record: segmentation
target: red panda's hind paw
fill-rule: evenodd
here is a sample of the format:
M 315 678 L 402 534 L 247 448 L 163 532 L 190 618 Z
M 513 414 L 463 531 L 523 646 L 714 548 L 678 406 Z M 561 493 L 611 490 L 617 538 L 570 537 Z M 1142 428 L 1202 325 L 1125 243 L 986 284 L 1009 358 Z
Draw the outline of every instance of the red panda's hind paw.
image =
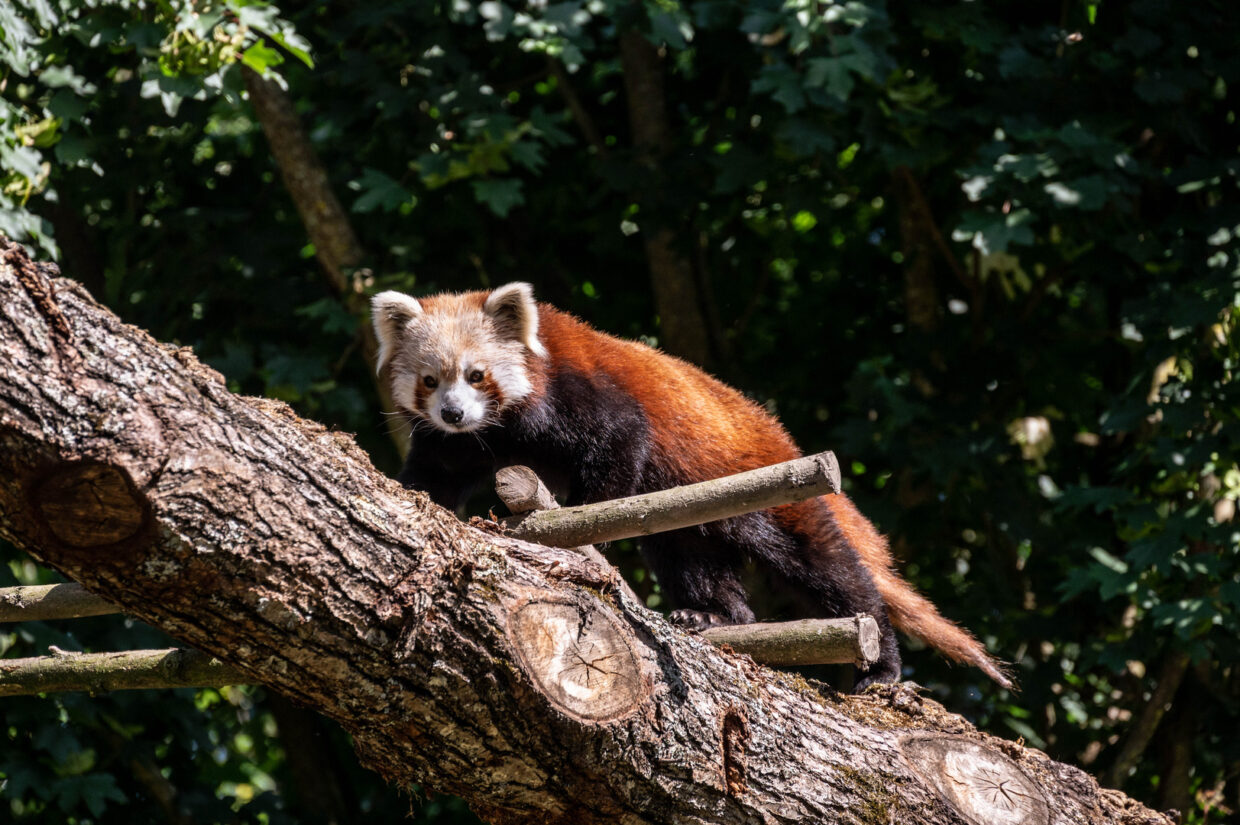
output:
M 858 677 L 854 684 L 853 693 L 859 693 L 867 687 L 874 684 L 892 684 L 900 682 L 901 672 L 898 662 L 892 667 L 880 660 L 867 671 L 858 673 Z
M 671 623 L 683 628 L 695 631 L 701 631 L 713 626 L 728 625 L 733 623 L 721 615 L 699 611 L 683 609 L 677 609 L 668 614 L 668 618 Z

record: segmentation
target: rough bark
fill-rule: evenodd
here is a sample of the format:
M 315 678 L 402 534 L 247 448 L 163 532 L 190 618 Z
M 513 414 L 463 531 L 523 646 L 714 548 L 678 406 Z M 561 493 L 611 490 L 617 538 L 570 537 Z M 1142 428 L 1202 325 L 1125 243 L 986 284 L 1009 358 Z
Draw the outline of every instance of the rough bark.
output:
M 296 418 L 282 403 L 235 397 L 217 375 L 184 351 L 162 346 L 101 308 L 73 282 L 53 281 L 9 245 L 0 260 L 0 534 L 126 610 L 336 721 L 352 735 L 361 761 L 399 786 L 415 781 L 464 797 L 479 814 L 495 822 L 641 822 L 1164 823 L 1169 821 L 1036 751 L 986 736 L 904 685 L 847 697 L 714 648 L 606 586 L 611 573 L 567 550 L 535 546 L 469 526 L 376 472 L 350 438 Z

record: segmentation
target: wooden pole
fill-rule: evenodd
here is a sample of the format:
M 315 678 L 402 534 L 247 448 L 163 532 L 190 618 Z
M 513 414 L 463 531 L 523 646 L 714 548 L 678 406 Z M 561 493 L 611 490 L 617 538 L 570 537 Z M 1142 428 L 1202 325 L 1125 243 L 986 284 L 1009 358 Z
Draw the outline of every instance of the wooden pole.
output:
M 75 582 L 49 585 L 0 588 L 0 622 L 42 621 L 113 614 L 121 611 L 114 604 L 91 593 Z
M 864 669 L 876 662 L 879 655 L 879 636 L 877 624 L 869 615 L 835 619 L 815 619 L 786 622 L 718 626 L 707 629 L 700 635 L 717 646 L 727 646 L 736 652 L 749 655 L 757 662 L 774 666 L 853 663 Z M 496 492 L 509 510 L 523 519 L 520 524 L 547 513 L 564 512 L 546 486 L 532 469 L 519 465 L 502 468 L 496 474 Z M 760 475 L 756 482 L 746 478 L 741 484 L 769 483 L 781 496 L 791 494 L 786 478 L 801 472 L 801 466 L 809 465 L 811 473 L 827 466 L 825 477 L 838 490 L 838 467 L 831 452 L 763 469 L 777 471 Z M 676 518 L 680 507 L 699 506 L 698 513 L 718 513 L 708 496 L 735 500 L 735 480 L 751 474 L 743 473 L 695 486 L 701 488 L 700 505 L 688 505 L 675 501 L 665 504 L 669 509 L 664 517 Z M 606 559 L 592 544 L 574 547 L 594 563 L 611 572 L 617 585 L 624 588 L 635 601 L 640 601 Z M 587 520 L 611 502 L 570 509 L 586 512 Z M 811 496 L 818 487 L 816 481 L 797 488 L 801 497 Z M 648 497 L 640 496 L 621 500 L 630 502 Z M 748 510 L 735 510 L 727 515 L 737 515 Z
M 164 649 L 100 653 L 84 653 L 56 651 L 55 655 L 20 659 L 0 660 L 0 697 L 55 692 L 78 691 L 100 692 L 129 689 L 192 687 L 215 687 L 232 684 L 243 684 L 249 681 L 234 669 L 207 655 L 194 650 Z
M 878 660 L 880 649 L 880 638 L 877 622 L 867 614 L 852 617 L 833 619 L 805 619 L 796 621 L 717 626 L 705 629 L 701 635 L 716 646 L 727 645 L 735 651 L 749 655 L 759 663 L 774 666 L 853 663 L 866 670 Z
M 663 532 L 713 521 L 840 491 L 840 469 L 834 454 L 829 451 L 717 479 L 636 496 L 574 507 L 540 511 L 504 522 L 511 535 L 520 539 L 550 546 L 571 547 Z

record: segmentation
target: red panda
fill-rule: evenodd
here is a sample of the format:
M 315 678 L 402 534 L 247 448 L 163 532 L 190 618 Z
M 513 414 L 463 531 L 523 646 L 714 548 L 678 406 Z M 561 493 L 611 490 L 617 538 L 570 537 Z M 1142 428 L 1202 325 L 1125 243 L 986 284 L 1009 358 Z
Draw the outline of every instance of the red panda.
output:
M 373 297 L 373 320 L 379 344 L 378 370 L 389 382 L 395 403 L 413 424 L 412 448 L 398 479 L 408 487 L 427 492 L 435 502 L 452 510 L 504 464 L 527 464 L 571 504 L 588 503 L 702 481 L 795 458 L 802 455 L 782 425 L 760 406 L 692 365 L 639 343 L 615 338 L 534 299 L 531 285 L 513 282 L 489 292 L 444 294 L 418 299 L 391 290 Z M 754 622 L 741 576 L 751 558 L 780 589 L 799 598 L 808 616 L 834 617 L 864 613 L 874 616 L 881 629 L 881 658 L 855 685 L 898 681 L 902 665 L 892 625 L 919 638 L 955 660 L 976 666 L 1002 686 L 1011 687 L 1001 667 L 972 635 L 946 619 L 895 572 L 886 541 L 843 494 L 826 496 L 642 539 L 642 554 L 675 607 L 671 620 L 698 630 L 709 624 Z

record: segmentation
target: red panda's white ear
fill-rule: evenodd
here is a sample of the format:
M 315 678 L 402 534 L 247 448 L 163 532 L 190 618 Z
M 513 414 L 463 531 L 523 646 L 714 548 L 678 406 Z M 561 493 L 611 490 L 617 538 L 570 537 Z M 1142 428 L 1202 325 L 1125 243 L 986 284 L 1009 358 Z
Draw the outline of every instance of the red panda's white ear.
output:
M 424 311 L 422 306 L 415 298 L 396 291 L 385 291 L 372 297 L 372 319 L 379 348 L 377 358 L 376 371 L 380 373 L 392 357 L 400 343 L 405 327 L 412 318 L 422 315 Z
M 531 284 L 521 282 L 513 282 L 497 288 L 489 294 L 484 304 L 484 312 L 493 318 L 505 334 L 521 342 L 535 355 L 546 356 L 546 351 L 538 337 L 539 325 L 538 311 Z

